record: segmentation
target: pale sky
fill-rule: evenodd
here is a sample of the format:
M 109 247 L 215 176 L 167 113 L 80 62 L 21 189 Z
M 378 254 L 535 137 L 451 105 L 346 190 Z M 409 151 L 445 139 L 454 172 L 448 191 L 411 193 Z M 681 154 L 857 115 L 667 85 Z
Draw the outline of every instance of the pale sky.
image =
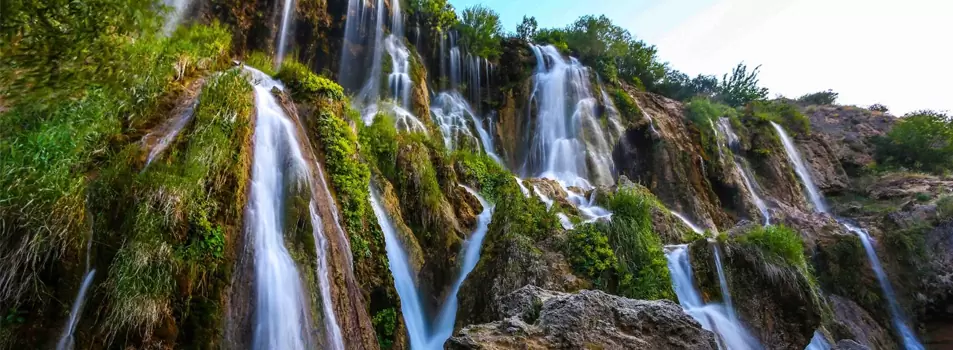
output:
M 458 10 L 480 3 L 499 12 L 506 30 L 512 32 L 525 14 L 535 16 L 541 27 L 563 27 L 584 14 L 604 14 L 642 40 L 657 46 L 661 60 L 670 62 L 671 66 L 692 76 L 700 73 L 721 76 L 743 60 L 750 66 L 761 65 L 760 84 L 770 89 L 772 97 L 778 94 L 793 98 L 811 92 L 832 89 L 840 94 L 838 103 L 865 106 L 875 103 L 885 104 L 895 116 L 919 109 L 953 110 L 953 1 L 939 0 L 628 0 L 450 0 Z

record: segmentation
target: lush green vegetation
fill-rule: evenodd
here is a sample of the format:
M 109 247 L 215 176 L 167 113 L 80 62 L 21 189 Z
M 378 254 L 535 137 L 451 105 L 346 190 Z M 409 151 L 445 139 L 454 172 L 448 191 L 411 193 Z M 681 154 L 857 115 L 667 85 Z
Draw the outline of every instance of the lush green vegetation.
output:
M 378 336 L 379 345 L 383 349 L 390 349 L 393 345 L 393 339 L 396 331 L 397 321 L 397 313 L 395 308 L 388 308 L 382 310 L 373 316 L 372 323 Z
M 803 95 L 796 100 L 801 104 L 814 105 L 833 105 L 836 101 L 839 94 L 829 89 L 827 90 Z
M 344 92 L 342 87 L 331 80 L 313 73 L 308 67 L 303 64 L 293 60 L 285 60 L 277 73 L 276 77 L 291 89 L 293 98 L 298 101 L 312 101 L 317 98 L 322 97 L 335 101 L 339 101 L 345 98 Z
M 763 128 L 773 135 L 774 133 L 767 124 L 769 122 L 774 122 L 783 126 L 793 136 L 810 133 L 810 122 L 809 118 L 801 113 L 796 106 L 783 100 L 773 100 L 771 101 L 759 101 L 746 105 L 741 111 L 741 118 L 747 126 L 758 128 Z
M 359 133 L 362 154 L 367 155 L 376 167 L 386 178 L 393 179 L 397 177 L 396 161 L 398 145 L 397 139 L 398 137 L 393 118 L 386 114 L 378 114 L 373 122 L 370 126 L 361 127 Z
M 133 201 L 131 213 L 120 232 L 126 232 L 122 245 L 109 267 L 105 291 L 109 300 L 107 333 L 115 334 L 124 329 L 141 329 L 148 333 L 164 318 L 175 314 L 186 319 L 193 304 L 186 302 L 184 307 L 172 304 L 177 299 L 173 292 L 178 287 L 189 286 L 197 304 L 207 299 L 217 300 L 227 282 L 227 272 L 232 266 L 225 261 L 226 238 L 237 234 L 240 229 L 244 202 L 244 189 L 248 164 L 242 159 L 250 144 L 252 103 L 251 87 L 237 71 L 231 71 L 210 81 L 203 91 L 201 101 L 195 110 L 194 125 L 184 139 L 185 145 L 170 151 L 165 160 L 154 163 L 136 179 L 127 196 Z M 217 311 L 208 311 L 191 317 L 216 317 Z M 124 166 L 129 160 L 117 158 L 117 166 Z
M 517 30 L 516 34 L 518 38 L 525 40 L 529 40 L 535 37 L 537 33 L 538 29 L 538 24 L 535 17 L 530 17 L 524 16 L 522 22 L 517 26 Z
M 514 179 L 512 174 L 490 157 L 485 154 L 476 154 L 466 151 L 458 151 L 454 153 L 454 158 L 458 171 L 458 177 L 463 181 L 467 183 L 475 183 L 479 184 L 479 189 L 487 199 L 496 202 L 503 200 L 501 189 L 513 183 Z
M 5 169 L 0 184 L 0 221 L 3 221 L 0 247 L 3 285 L 0 289 L 0 299 L 19 302 L 24 295 L 39 299 L 44 284 L 36 278 L 53 258 L 79 249 L 89 235 L 88 199 L 89 175 L 109 161 L 108 156 L 129 142 L 124 135 L 132 129 L 153 124 L 164 113 L 159 103 L 171 91 L 182 88 L 186 81 L 200 72 L 225 62 L 230 36 L 219 26 L 182 28 L 169 37 L 141 34 L 147 29 L 119 29 L 98 26 L 83 15 L 81 23 L 62 23 L 78 32 L 45 27 L 46 23 L 30 26 L 29 22 L 38 15 L 49 20 L 80 21 L 71 11 L 102 8 L 105 13 L 139 9 L 140 4 L 117 3 L 64 4 L 55 11 L 46 11 L 47 3 L 24 3 L 14 19 L 22 34 L 13 45 L 4 45 L 0 75 L 5 83 L 4 102 L 10 108 L 0 120 L 0 168 Z M 75 42 L 81 38 L 91 42 Z
M 632 97 L 624 90 L 620 88 L 616 88 L 611 91 L 611 95 L 615 104 L 619 111 L 625 123 L 630 124 L 642 118 L 643 116 L 641 111 Z
M 410 0 L 408 10 L 409 13 L 416 23 L 420 23 L 424 28 L 428 28 L 434 32 L 443 33 L 457 25 L 458 19 L 454 7 L 446 0 Z
M 772 225 L 763 227 L 755 227 L 750 230 L 744 235 L 739 236 L 734 240 L 743 245 L 752 246 L 765 253 L 767 257 L 784 263 L 791 266 L 800 267 L 806 267 L 806 260 L 803 251 L 803 245 L 799 233 L 788 227 L 781 225 Z
M 485 58 L 494 59 L 500 56 L 502 52 L 501 41 L 503 31 L 499 16 L 496 12 L 487 7 L 480 5 L 475 5 L 468 8 L 463 11 L 461 20 L 457 26 L 462 44 L 469 53 Z
M 580 226 L 569 232 L 567 255 L 575 271 L 589 278 L 599 288 L 631 298 L 648 299 L 674 299 L 667 263 L 658 234 L 653 231 L 651 211 L 660 204 L 646 189 L 628 188 L 620 190 L 608 198 L 607 207 L 614 212 L 612 222 L 599 222 Z
M 953 170 L 953 118 L 945 114 L 932 111 L 920 111 L 911 113 L 901 118 L 893 128 L 884 136 L 874 138 L 875 150 L 875 157 L 879 166 L 889 168 L 900 168 L 938 173 Z
M 254 51 L 246 56 L 243 63 L 257 69 L 270 76 L 275 76 L 277 72 L 275 70 L 273 59 L 271 56 L 260 51 Z

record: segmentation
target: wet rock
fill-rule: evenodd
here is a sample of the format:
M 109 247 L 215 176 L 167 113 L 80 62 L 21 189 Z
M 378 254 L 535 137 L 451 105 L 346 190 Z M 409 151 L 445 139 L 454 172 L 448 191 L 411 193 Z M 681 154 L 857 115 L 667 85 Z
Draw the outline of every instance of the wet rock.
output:
M 647 301 L 627 299 L 597 291 L 584 290 L 574 294 L 557 293 L 527 286 L 504 298 L 513 306 L 513 316 L 492 323 L 469 326 L 463 329 L 447 343 L 447 349 L 575 349 L 588 348 L 611 349 L 716 349 L 714 334 L 705 330 L 676 304 L 670 301 Z
M 797 137 L 799 138 L 795 140 L 800 150 L 802 158 L 807 164 L 805 164 L 810 170 L 812 178 L 819 189 L 825 193 L 838 193 L 843 191 L 849 187 L 849 180 L 846 173 L 841 164 L 840 160 L 835 153 L 829 136 L 821 133 L 811 133 L 810 135 Z
M 650 189 L 667 207 L 695 219 L 698 225 L 704 227 L 716 227 L 728 225 L 729 220 L 723 210 L 719 198 L 712 190 L 698 155 L 704 153 L 701 145 L 694 141 L 686 124 L 682 103 L 653 94 L 633 92 L 632 95 L 643 113 L 651 118 L 652 122 L 638 125 L 626 130 L 613 152 L 613 157 L 618 172 Z

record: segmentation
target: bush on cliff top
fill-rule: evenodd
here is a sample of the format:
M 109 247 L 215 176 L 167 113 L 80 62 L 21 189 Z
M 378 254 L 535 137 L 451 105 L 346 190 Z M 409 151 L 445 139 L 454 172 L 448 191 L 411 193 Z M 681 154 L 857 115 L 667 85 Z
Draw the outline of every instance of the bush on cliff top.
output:
M 771 258 L 782 261 L 790 266 L 802 267 L 806 266 L 806 260 L 803 251 L 803 244 L 799 234 L 794 230 L 786 226 L 780 225 L 772 225 L 763 227 L 759 226 L 751 229 L 744 235 L 736 236 L 734 240 L 740 244 L 756 247 L 761 251 L 766 253 Z
M 953 170 L 953 117 L 934 111 L 920 111 L 911 113 L 900 119 L 886 135 L 873 138 L 875 146 L 875 158 L 880 166 L 898 168 L 903 168 L 938 173 Z

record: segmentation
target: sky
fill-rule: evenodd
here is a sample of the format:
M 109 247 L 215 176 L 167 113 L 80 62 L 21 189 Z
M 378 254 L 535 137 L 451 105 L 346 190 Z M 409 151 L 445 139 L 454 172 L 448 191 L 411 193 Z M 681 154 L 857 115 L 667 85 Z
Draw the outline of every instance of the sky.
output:
M 449 0 L 459 11 L 474 4 L 482 4 L 500 13 L 505 31 L 514 32 L 524 15 L 535 16 L 540 27 L 563 27 L 585 14 L 605 15 L 640 39 L 657 47 L 659 59 L 670 63 L 672 67 L 692 76 L 699 74 L 713 74 L 720 77 L 742 61 L 751 66 L 761 65 L 760 85 L 769 88 L 771 96 L 781 95 L 794 98 L 807 93 L 831 89 L 840 94 L 837 103 L 862 106 L 878 103 L 886 105 L 895 116 L 922 109 L 930 109 L 953 112 L 953 1 L 943 0 L 581 0 Z

